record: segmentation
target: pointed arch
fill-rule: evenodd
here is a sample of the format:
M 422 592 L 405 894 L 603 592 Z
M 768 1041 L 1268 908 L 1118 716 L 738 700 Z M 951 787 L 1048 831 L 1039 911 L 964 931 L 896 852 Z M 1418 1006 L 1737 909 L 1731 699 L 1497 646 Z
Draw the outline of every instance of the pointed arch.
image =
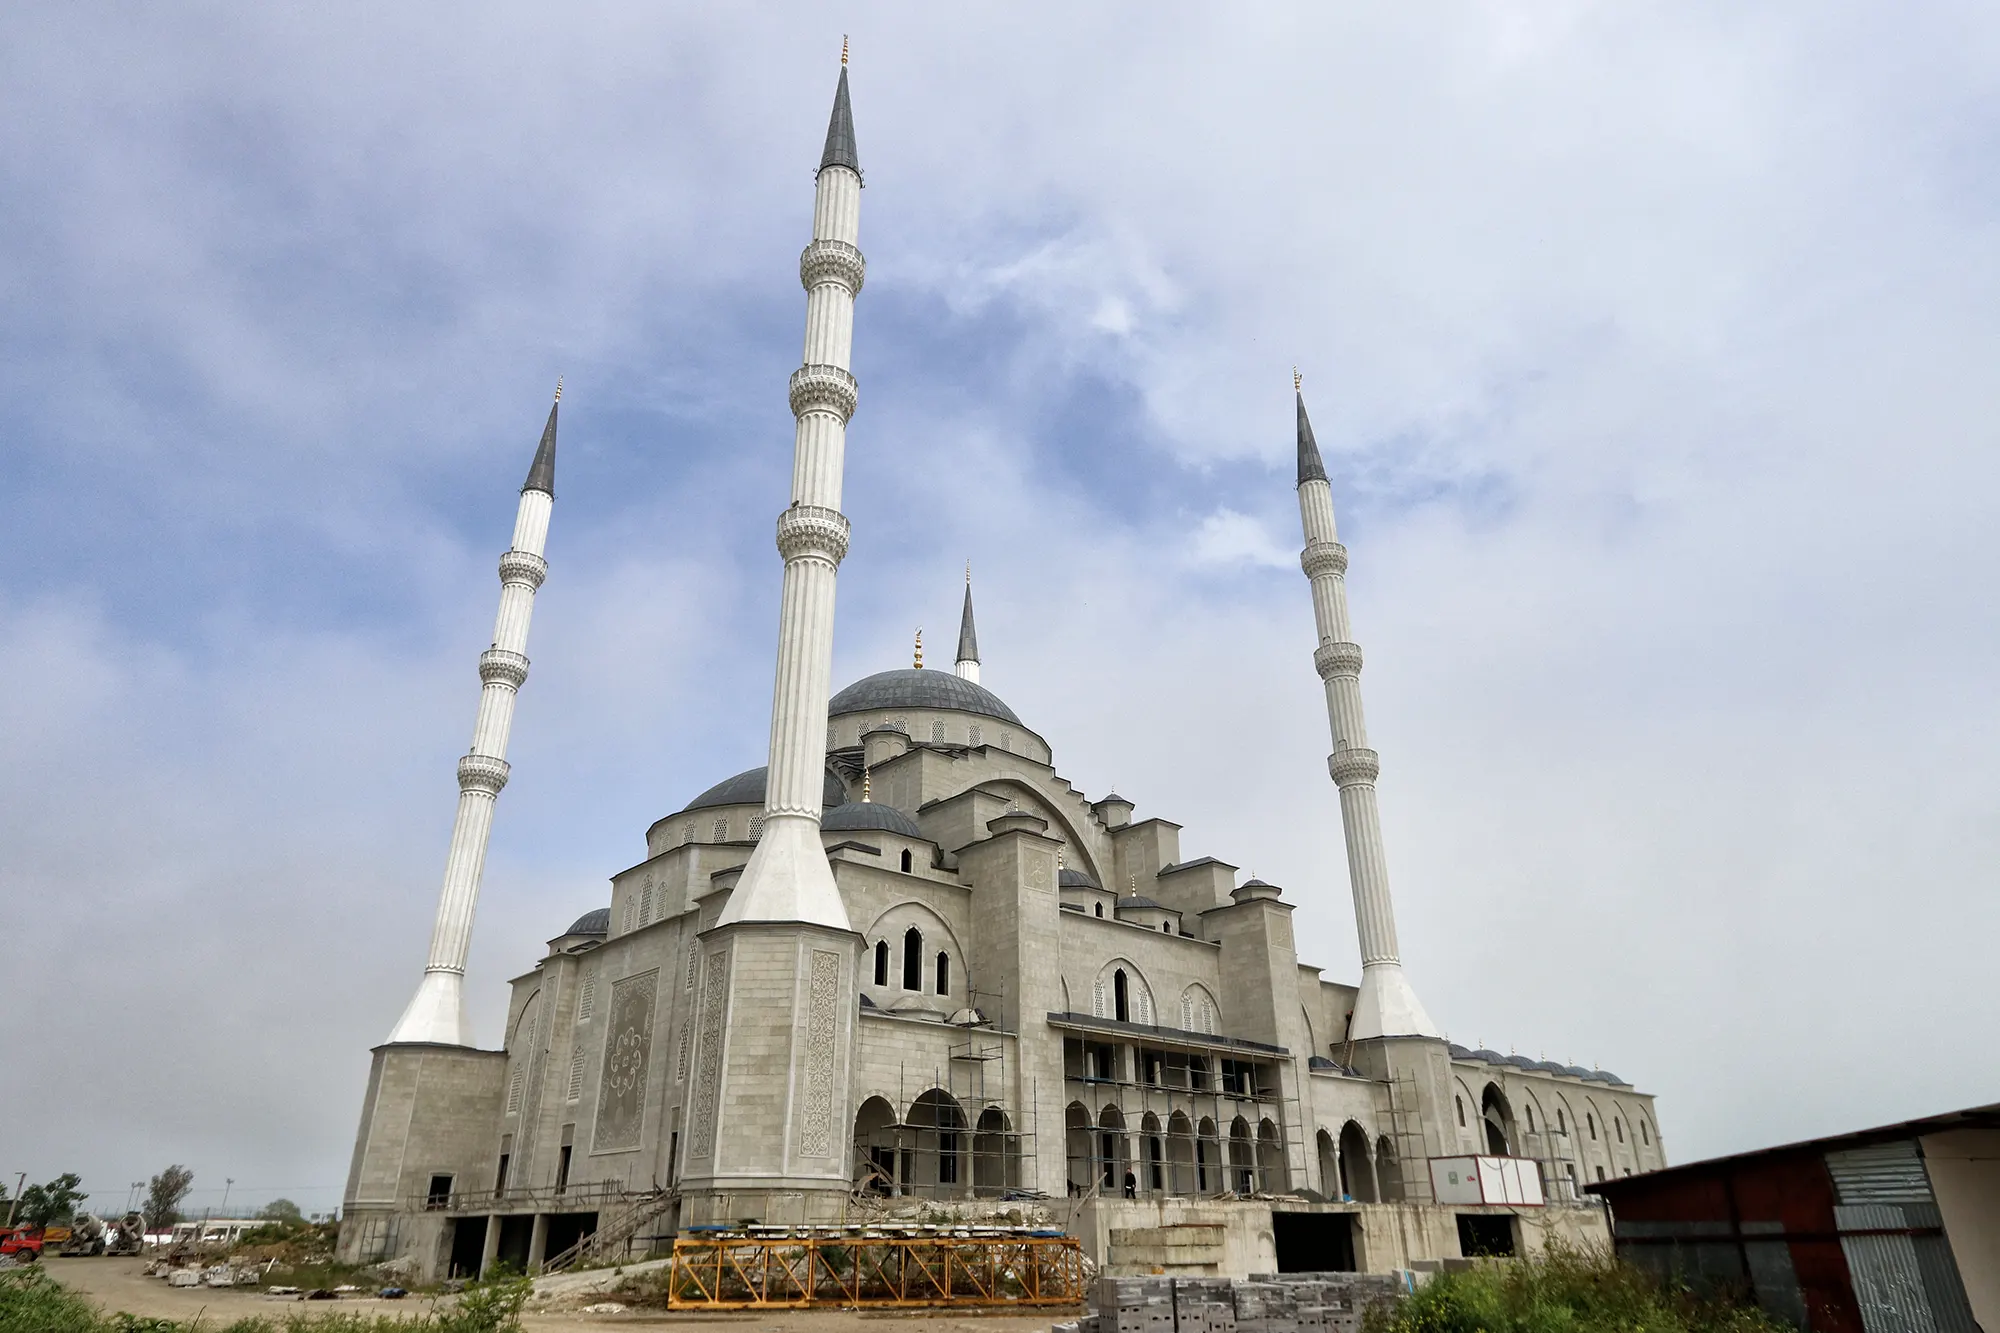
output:
M 1098 973 L 1093 1015 L 1149 1026 L 1156 1022 L 1151 989 L 1139 967 L 1127 957 L 1119 956 L 1107 961 Z M 1124 977 L 1122 1006 L 1119 993 L 1121 973 Z
M 1179 1006 L 1179 1026 L 1184 1030 L 1213 1036 L 1218 1030 L 1219 1008 L 1212 993 L 1199 982 L 1186 987 L 1181 994 Z

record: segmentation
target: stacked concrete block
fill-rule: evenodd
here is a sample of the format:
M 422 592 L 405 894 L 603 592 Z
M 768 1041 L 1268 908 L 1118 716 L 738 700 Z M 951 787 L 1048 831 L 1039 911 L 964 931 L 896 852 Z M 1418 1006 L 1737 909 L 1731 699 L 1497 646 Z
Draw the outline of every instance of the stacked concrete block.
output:
M 1313 1273 L 1254 1275 L 1248 1279 L 1105 1276 L 1098 1281 L 1092 1313 L 1073 1323 L 1055 1325 L 1052 1333 L 1359 1333 L 1369 1306 L 1401 1297 L 1410 1287 L 1403 1274 Z

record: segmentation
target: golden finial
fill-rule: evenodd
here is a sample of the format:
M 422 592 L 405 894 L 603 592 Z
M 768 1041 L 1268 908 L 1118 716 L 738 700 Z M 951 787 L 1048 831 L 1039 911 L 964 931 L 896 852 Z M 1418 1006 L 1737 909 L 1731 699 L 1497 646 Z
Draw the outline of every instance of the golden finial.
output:
M 1302 378 L 1296 366 L 1294 368 L 1294 381 L 1295 393 L 1302 393 Z
M 1130 896 L 1137 896 L 1136 881 L 1136 872 L 1130 876 L 1129 884 L 1130 890 Z
M 914 669 L 922 670 L 924 666 L 923 657 L 922 630 L 918 627 L 915 634 L 914 663 Z
M 554 401 L 559 403 L 562 394 L 563 378 L 559 373 L 558 382 L 555 390 Z
M 843 40 L 841 58 L 841 65 L 845 68 L 848 64 L 848 36 L 843 33 Z
M 1065 868 L 1064 846 L 1059 845 L 1057 851 L 1057 858 L 1059 871 Z
M 970 563 L 967 559 L 965 566 L 965 581 L 968 588 L 971 582 L 970 569 Z
M 864 781 L 862 799 L 863 803 L 872 803 L 872 774 L 868 766 L 864 763 Z

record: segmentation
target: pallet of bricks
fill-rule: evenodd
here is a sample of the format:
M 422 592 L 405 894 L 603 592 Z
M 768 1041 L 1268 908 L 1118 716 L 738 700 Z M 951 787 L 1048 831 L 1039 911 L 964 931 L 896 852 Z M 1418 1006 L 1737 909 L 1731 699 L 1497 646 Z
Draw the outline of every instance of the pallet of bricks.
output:
M 1365 1310 L 1372 1304 L 1398 1299 L 1410 1289 L 1409 1276 L 1335 1272 L 1255 1275 L 1246 1280 L 1152 1276 L 1099 1278 L 1093 1311 L 1078 1322 L 1054 1324 L 1051 1333 L 1360 1333 Z

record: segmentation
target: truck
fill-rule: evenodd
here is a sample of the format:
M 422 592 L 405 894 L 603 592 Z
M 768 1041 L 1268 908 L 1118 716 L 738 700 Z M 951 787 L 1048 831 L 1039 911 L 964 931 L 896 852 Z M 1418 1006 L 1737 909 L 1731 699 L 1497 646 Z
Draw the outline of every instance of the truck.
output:
M 31 1263 L 41 1257 L 44 1241 L 42 1228 L 31 1224 L 0 1228 L 0 1257 L 7 1257 L 17 1264 Z

